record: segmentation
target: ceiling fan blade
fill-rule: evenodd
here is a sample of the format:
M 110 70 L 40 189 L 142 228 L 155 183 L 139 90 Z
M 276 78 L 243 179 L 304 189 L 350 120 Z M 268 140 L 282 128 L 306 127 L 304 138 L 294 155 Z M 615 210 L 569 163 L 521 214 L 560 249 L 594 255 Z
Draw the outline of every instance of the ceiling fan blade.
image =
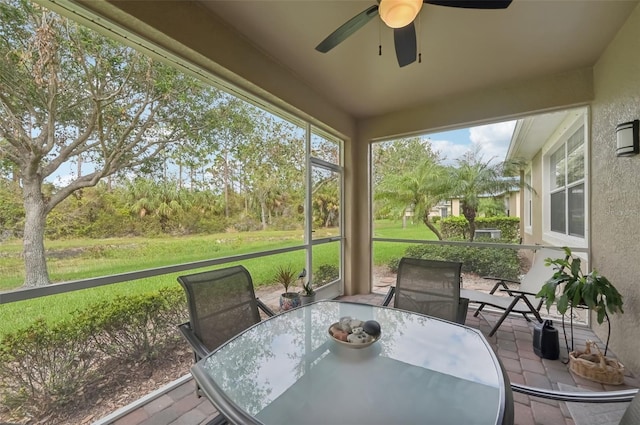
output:
M 423 0 L 423 3 L 451 7 L 465 8 L 478 9 L 505 9 L 511 4 L 512 0 Z
M 337 29 L 321 42 L 315 49 L 320 52 L 326 53 L 339 44 L 367 23 L 376 16 L 378 15 L 378 5 L 373 5 L 352 18 Z
M 417 48 L 416 33 L 414 24 L 413 22 L 402 28 L 394 29 L 394 41 L 397 59 L 400 67 L 403 67 L 416 61 Z

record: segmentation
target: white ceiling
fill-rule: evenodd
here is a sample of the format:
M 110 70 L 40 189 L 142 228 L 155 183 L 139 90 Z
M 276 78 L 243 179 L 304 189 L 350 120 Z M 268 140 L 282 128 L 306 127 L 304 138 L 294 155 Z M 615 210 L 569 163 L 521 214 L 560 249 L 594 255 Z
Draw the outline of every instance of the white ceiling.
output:
M 423 60 L 400 69 L 396 60 L 391 30 L 377 17 L 327 54 L 316 52 L 315 46 L 344 22 L 375 3 L 375 1 L 326 1 L 304 0 L 222 1 L 200 0 L 211 10 L 267 55 L 288 68 L 317 92 L 323 94 L 335 105 L 355 117 L 372 117 L 420 105 L 431 104 L 448 97 L 501 84 L 552 75 L 593 65 L 637 4 L 637 0 L 515 0 L 507 10 L 471 10 L 424 4 L 416 24 L 419 51 Z M 378 55 L 378 45 L 382 43 L 382 56 Z

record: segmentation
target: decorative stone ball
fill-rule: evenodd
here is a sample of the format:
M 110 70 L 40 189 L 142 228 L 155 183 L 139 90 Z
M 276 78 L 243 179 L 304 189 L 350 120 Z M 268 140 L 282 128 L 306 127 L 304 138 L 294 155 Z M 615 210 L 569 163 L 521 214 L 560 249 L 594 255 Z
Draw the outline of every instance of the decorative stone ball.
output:
M 374 337 L 377 337 L 381 332 L 381 327 L 379 323 L 377 321 L 373 320 L 369 320 L 365 322 L 364 321 L 363 328 L 364 332 Z

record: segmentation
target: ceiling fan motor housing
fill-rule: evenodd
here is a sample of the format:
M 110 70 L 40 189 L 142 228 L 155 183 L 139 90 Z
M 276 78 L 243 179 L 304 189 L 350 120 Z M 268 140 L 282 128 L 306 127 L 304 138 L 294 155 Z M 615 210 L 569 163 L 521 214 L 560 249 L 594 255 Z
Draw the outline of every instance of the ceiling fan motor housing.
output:
M 421 9 L 423 2 L 422 0 L 380 0 L 379 13 L 381 18 L 386 25 L 392 28 L 402 28 L 414 21 Z
M 403 67 L 416 61 L 417 51 L 417 44 L 415 26 L 413 22 L 421 10 L 423 3 L 458 8 L 483 9 L 505 9 L 511 4 L 512 0 L 377 0 L 378 4 L 372 5 L 346 22 L 324 39 L 315 49 L 322 53 L 327 53 L 366 24 L 378 14 L 385 24 L 394 29 L 394 43 L 399 66 Z

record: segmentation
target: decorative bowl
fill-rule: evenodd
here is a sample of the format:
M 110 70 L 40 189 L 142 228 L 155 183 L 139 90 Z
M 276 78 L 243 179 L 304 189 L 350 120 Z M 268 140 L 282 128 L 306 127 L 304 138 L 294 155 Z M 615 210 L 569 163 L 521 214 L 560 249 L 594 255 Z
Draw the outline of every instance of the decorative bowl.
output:
M 339 321 L 331 325 L 328 329 L 328 333 L 332 340 L 341 345 L 350 348 L 354 349 L 358 349 L 365 348 L 370 346 L 379 340 L 381 335 L 378 335 L 368 342 L 364 343 L 355 343 L 344 341 L 335 337 L 332 332 L 333 327 L 339 325 Z

